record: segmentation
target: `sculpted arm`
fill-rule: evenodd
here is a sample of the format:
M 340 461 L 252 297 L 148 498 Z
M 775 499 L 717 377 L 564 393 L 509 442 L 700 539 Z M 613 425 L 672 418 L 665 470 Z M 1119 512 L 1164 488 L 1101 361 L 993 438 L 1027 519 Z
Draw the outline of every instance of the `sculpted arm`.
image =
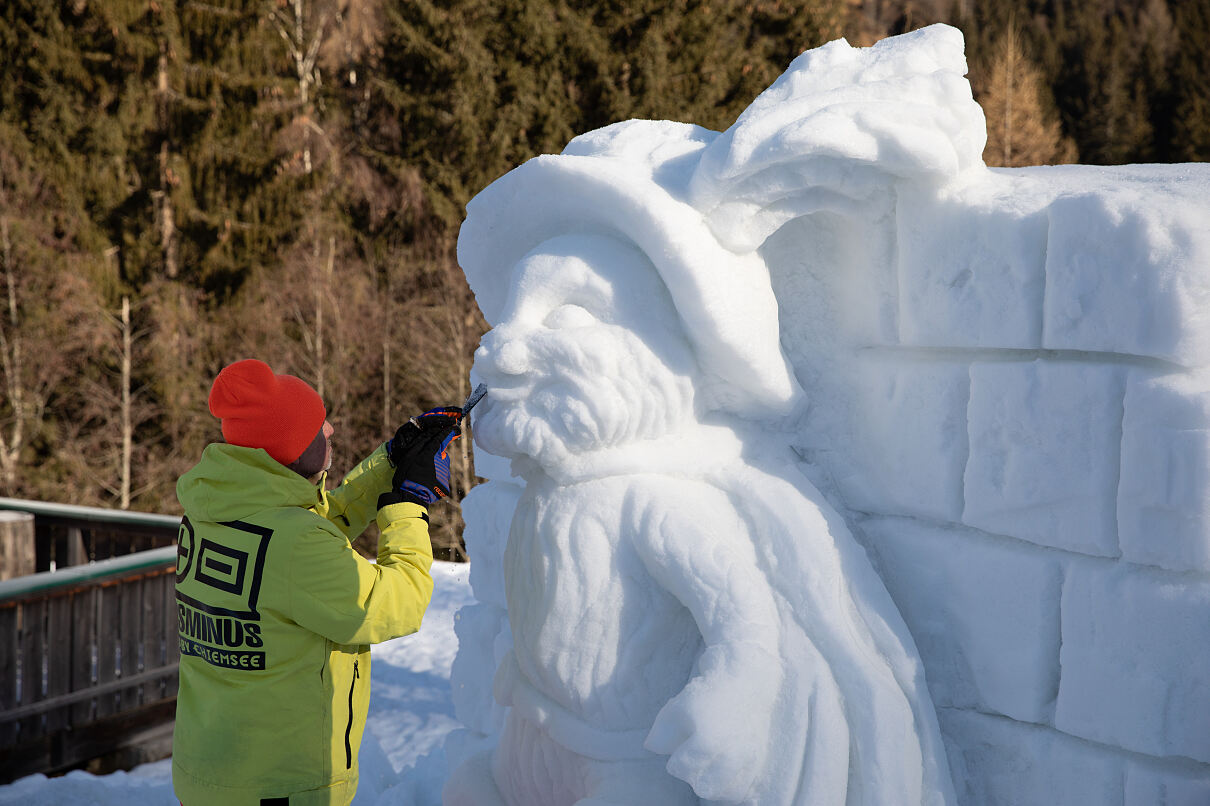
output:
M 667 703 L 658 714 L 644 746 L 654 752 L 669 755 L 668 771 L 689 783 L 700 797 L 727 802 L 744 801 L 758 780 L 766 759 L 768 729 L 784 671 L 779 654 L 779 618 L 771 587 L 757 565 L 753 540 L 748 527 L 724 491 L 703 483 L 681 482 L 662 477 L 638 505 L 636 548 L 653 578 L 689 609 L 701 633 L 704 648 L 684 689 Z

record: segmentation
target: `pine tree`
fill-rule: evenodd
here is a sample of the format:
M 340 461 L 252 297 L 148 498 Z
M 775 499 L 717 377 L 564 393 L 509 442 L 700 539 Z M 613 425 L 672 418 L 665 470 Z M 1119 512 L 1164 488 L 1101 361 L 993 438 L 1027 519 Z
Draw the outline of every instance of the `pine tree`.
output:
M 1076 141 L 1081 163 L 1114 164 L 1145 159 L 1151 152 L 1154 140 L 1149 99 L 1140 66 L 1138 21 L 1133 11 L 1114 2 L 1083 3 L 1072 0 L 1058 0 L 1053 5 L 1053 20 L 1035 25 L 1034 39 L 1043 42 L 1048 35 L 1053 38 L 1058 58 L 1050 64 L 1050 83 L 1062 117 L 1064 130 Z
M 1063 163 L 1073 161 L 1075 154 L 1074 143 L 1063 137 L 1057 117 L 1046 113 L 1041 98 L 1044 91 L 1040 71 L 1026 57 L 1020 32 L 1014 21 L 1005 30 L 976 75 L 972 76 L 975 94 L 986 114 L 988 139 L 984 152 L 984 161 L 989 165 L 1009 167 Z
M 0 488 L 8 496 L 56 497 L 65 474 L 59 443 L 60 428 L 80 409 L 78 373 L 96 347 L 95 307 L 98 296 L 95 279 L 101 275 L 95 251 L 96 235 L 74 196 L 59 186 L 32 144 L 11 122 L 0 118 L 0 363 Z
M 1182 161 L 1210 161 L 1210 3 L 1205 0 L 1177 0 L 1173 3 L 1176 29 L 1179 37 L 1179 45 L 1174 60 L 1171 77 L 1174 112 L 1172 157 Z
M 380 78 L 372 84 L 377 108 L 394 119 L 370 128 L 402 140 L 401 158 L 418 169 L 434 214 L 449 225 L 459 221 L 466 201 L 491 180 L 537 153 L 558 151 L 573 135 L 630 117 L 684 120 L 723 129 L 798 53 L 840 34 L 840 5 L 829 0 L 791 7 L 790 3 L 689 0 L 671 4 L 637 0 L 602 3 L 524 0 L 437 3 L 422 1 L 388 8 Z M 383 155 L 396 150 L 393 142 L 366 144 Z

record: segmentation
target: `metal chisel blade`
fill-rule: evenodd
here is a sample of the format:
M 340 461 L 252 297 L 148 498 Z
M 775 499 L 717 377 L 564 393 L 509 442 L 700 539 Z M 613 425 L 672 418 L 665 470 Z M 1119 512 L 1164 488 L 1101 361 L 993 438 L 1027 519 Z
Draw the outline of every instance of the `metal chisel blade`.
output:
M 470 411 L 487 393 L 487 385 L 482 383 L 477 385 L 468 397 L 462 407 L 462 416 L 466 417 Z

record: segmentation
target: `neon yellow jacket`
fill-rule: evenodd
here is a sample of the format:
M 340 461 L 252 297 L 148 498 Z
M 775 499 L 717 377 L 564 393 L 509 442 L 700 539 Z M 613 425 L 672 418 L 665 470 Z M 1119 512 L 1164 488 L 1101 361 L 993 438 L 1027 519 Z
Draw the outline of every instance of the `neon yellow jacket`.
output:
M 357 787 L 357 756 L 367 713 L 370 688 L 370 644 L 416 632 L 432 595 L 431 553 L 425 508 L 411 503 L 391 504 L 376 514 L 381 533 L 377 566 L 360 557 L 349 545 L 375 515 L 377 497 L 389 488 L 392 469 L 381 446 L 329 493 L 281 465 L 262 450 L 214 443 L 206 448 L 201 461 L 178 481 L 177 492 L 185 511 L 178 544 L 176 600 L 181 659 L 173 754 L 174 791 L 185 806 L 259 806 L 262 799 L 288 798 L 289 806 L 348 805 Z

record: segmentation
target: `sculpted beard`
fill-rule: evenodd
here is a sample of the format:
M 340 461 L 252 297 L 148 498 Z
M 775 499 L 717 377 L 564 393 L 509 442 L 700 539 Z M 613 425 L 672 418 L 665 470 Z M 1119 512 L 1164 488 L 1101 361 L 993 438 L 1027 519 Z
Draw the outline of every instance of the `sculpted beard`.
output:
M 487 399 L 491 404 L 477 423 L 477 438 L 489 452 L 506 457 L 531 456 L 544 466 L 556 465 L 561 458 L 671 433 L 681 419 L 693 414 L 693 386 L 690 377 L 675 374 L 636 334 L 622 327 L 610 326 L 557 331 L 532 331 L 524 340 L 530 372 L 526 393 L 514 399 Z

